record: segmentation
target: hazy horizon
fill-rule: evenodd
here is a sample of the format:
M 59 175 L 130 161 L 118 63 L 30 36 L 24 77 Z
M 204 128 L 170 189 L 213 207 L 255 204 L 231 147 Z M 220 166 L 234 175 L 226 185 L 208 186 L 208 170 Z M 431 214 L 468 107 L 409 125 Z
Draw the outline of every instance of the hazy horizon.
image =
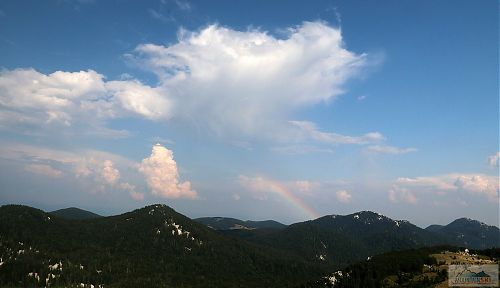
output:
M 499 144 L 498 1 L 279 1 L 219 2 L 176 0 L 123 1 L 5 1 L 0 4 L 0 165 L 0 204 L 23 204 L 50 211 L 74 206 L 106 216 L 118 214 L 160 202 L 189 217 L 219 216 L 250 220 L 274 220 L 288 224 L 332 214 L 344 215 L 367 210 L 423 227 L 433 224 L 446 224 L 464 216 L 499 227 Z

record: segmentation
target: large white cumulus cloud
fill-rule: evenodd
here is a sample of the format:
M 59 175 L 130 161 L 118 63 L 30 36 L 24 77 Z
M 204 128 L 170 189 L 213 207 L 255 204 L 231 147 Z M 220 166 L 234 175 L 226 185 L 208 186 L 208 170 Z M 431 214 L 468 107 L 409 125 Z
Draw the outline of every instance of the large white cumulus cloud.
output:
M 197 192 L 191 189 L 191 183 L 187 181 L 181 183 L 179 180 L 179 175 L 176 162 L 173 157 L 173 152 L 157 143 L 152 149 L 150 157 L 143 159 L 139 167 L 139 171 L 142 172 L 145 177 L 146 181 L 152 192 L 152 194 L 166 198 L 187 198 L 194 199 L 198 197 Z
M 105 81 L 104 76 L 92 70 L 75 72 L 56 71 L 50 74 L 44 74 L 30 68 L 26 69 L 5 70 L 0 72 L 0 125 L 4 128 L 11 126 L 45 129 L 49 126 L 74 128 L 79 125 L 86 125 L 94 128 L 101 127 L 100 122 L 111 118 L 135 116 L 154 120 L 167 118 L 170 105 L 168 101 L 157 89 L 143 84 L 136 80 L 116 81 Z
M 281 39 L 259 30 L 239 31 L 216 25 L 209 26 L 197 32 L 180 31 L 178 43 L 167 46 L 148 44 L 139 45 L 134 56 L 145 68 L 153 71 L 159 76 L 162 89 L 174 105 L 174 116 L 183 120 L 194 121 L 197 125 L 206 123 L 217 132 L 234 130 L 249 134 L 262 133 L 268 130 L 270 122 L 286 124 L 284 120 L 296 109 L 334 98 L 343 92 L 343 84 L 357 73 L 366 62 L 366 55 L 358 55 L 344 48 L 340 29 L 329 26 L 322 22 L 305 22 L 298 27 L 289 29 L 285 38 Z
M 143 68 L 156 74 L 159 78 L 155 86 L 146 85 L 135 79 L 112 81 L 93 70 L 75 72 L 57 71 L 48 75 L 30 68 L 24 69 L 4 70 L 0 72 L 0 128 L 24 132 L 31 130 L 45 131 L 55 126 L 58 133 L 65 127 L 74 132 L 80 127 L 99 135 L 125 135 L 124 131 L 111 131 L 105 127 L 108 119 L 136 117 L 159 121 L 174 119 L 189 126 L 206 129 L 213 135 L 237 135 L 253 137 L 280 137 L 286 141 L 300 134 L 300 128 L 288 121 L 293 116 L 293 112 L 317 103 L 330 100 L 343 93 L 344 84 L 360 72 L 367 62 L 367 55 L 355 53 L 344 48 L 340 29 L 319 21 L 309 22 L 285 30 L 280 38 L 263 31 L 254 29 L 242 31 L 216 25 L 211 25 L 195 32 L 180 30 L 177 42 L 170 45 L 141 44 L 128 56 Z M 379 135 L 369 133 L 356 141 L 365 141 Z M 348 135 L 341 142 L 350 142 Z

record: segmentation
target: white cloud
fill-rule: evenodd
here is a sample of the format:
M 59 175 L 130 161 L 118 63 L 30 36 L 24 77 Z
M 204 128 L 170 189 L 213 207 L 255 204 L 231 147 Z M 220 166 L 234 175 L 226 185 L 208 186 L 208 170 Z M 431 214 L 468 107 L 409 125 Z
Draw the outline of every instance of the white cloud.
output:
M 120 174 L 118 170 L 117 169 L 113 167 L 113 162 L 109 160 L 105 160 L 103 164 L 102 172 L 101 176 L 108 184 L 112 185 L 116 184 L 119 178 L 120 178 Z
M 142 172 L 153 194 L 159 196 L 166 198 L 187 198 L 194 199 L 198 198 L 197 192 L 191 189 L 191 183 L 187 181 L 180 183 L 178 170 L 177 168 L 177 164 L 173 158 L 173 152 L 157 143 L 152 149 L 152 154 L 147 158 L 143 159 L 139 167 L 139 171 Z
M 30 164 L 26 166 L 25 165 L 25 170 L 29 172 L 53 178 L 57 178 L 62 176 L 63 172 L 48 165 L 44 164 Z
M 75 72 L 57 71 L 47 75 L 32 69 L 16 69 L 0 71 L 0 127 L 5 129 L 12 128 L 19 130 L 46 130 L 52 127 L 60 134 L 61 128 L 68 127 L 75 130 L 79 127 L 86 127 L 90 130 L 97 130 L 97 134 L 106 134 L 114 131 L 103 127 L 106 119 L 121 117 L 138 116 L 154 120 L 168 118 L 170 103 L 156 88 L 152 88 L 135 80 L 119 81 L 105 81 L 104 76 L 92 70 Z
M 403 148 L 385 145 L 371 145 L 373 146 L 368 146 L 366 149 L 368 152 L 380 154 L 391 154 L 393 155 L 404 154 L 418 151 L 414 148 Z
M 311 195 L 312 192 L 319 187 L 320 184 L 319 183 L 306 180 L 299 180 L 292 182 L 289 186 L 293 187 L 291 188 L 298 191 L 302 193 L 307 195 Z
M 494 202 L 498 200 L 499 180 L 499 176 L 494 176 L 479 174 L 456 174 L 448 174 L 433 176 L 410 178 L 398 178 L 394 183 L 391 190 L 392 196 L 399 195 L 410 200 L 417 199 L 416 194 L 427 194 L 439 196 L 443 196 L 450 193 L 458 193 L 463 192 L 467 194 L 481 195 L 486 197 L 490 201 Z
M 378 142 L 385 140 L 384 136 L 378 132 L 372 132 L 365 134 L 361 136 L 348 136 L 329 132 L 325 132 L 321 131 L 317 127 L 315 123 L 308 121 L 289 121 L 289 123 L 299 129 L 301 134 L 302 138 L 310 138 L 310 139 L 329 144 L 358 144 L 358 145 L 371 143 Z
M 74 175 L 75 180 L 80 180 L 76 183 L 82 182 L 88 187 L 90 192 L 104 192 L 108 189 L 119 189 L 129 192 L 132 198 L 136 199 L 140 198 L 140 193 L 135 191 L 135 186 L 128 183 L 119 183 L 120 175 L 119 169 L 115 167 L 117 163 L 122 167 L 137 168 L 137 163 L 118 155 L 106 152 L 94 150 L 66 151 L 21 144 L 19 143 L 13 144 L 0 142 L 0 157 L 6 159 L 20 163 L 23 163 L 26 171 L 54 178 L 59 178 L 64 175 Z M 59 169 L 54 168 L 51 164 L 55 164 Z
M 366 55 L 358 55 L 344 48 L 340 30 L 321 22 L 305 22 L 301 25 L 288 29 L 288 34 L 282 40 L 260 30 L 239 31 L 215 25 L 209 26 L 197 32 L 180 31 L 178 42 L 168 46 L 149 44 L 138 45 L 135 56 L 127 55 L 140 63 L 145 68 L 155 72 L 160 78 L 160 85 L 164 93 L 172 102 L 173 117 L 198 125 L 206 125 L 217 133 L 237 132 L 252 135 L 273 134 L 272 128 L 279 130 L 280 125 L 284 125 L 290 113 L 298 109 L 335 98 L 343 92 L 342 86 L 350 79 L 357 74 L 366 63 Z
M 250 177 L 243 175 L 239 175 L 237 180 L 239 184 L 249 191 L 252 192 L 254 197 L 259 200 L 268 200 L 268 193 L 280 193 L 283 188 L 278 186 L 279 184 L 270 180 L 266 179 L 262 177 Z
M 300 145 L 293 145 L 279 146 L 273 147 L 269 150 L 283 154 L 294 155 L 313 153 L 333 153 L 334 151 L 333 149 L 329 148 L 324 148 L 316 146 L 299 144 Z
M 418 201 L 418 199 L 410 189 L 403 188 L 399 186 L 395 185 L 393 185 L 391 189 L 389 191 L 389 200 L 394 203 L 405 202 L 403 203 L 416 204 Z
M 494 176 L 478 175 L 460 175 L 455 181 L 454 185 L 460 189 L 473 193 L 479 193 L 479 194 L 483 193 L 493 198 L 497 197 L 497 193 L 499 185 L 498 181 L 499 181 L 498 177 Z
M 136 187 L 126 182 L 120 183 L 120 188 L 124 190 L 129 192 L 129 194 L 134 200 L 139 201 L 143 201 L 144 199 L 144 193 L 143 193 L 136 191 Z
M 500 152 L 496 152 L 498 153 L 492 155 L 488 157 L 488 164 L 493 167 L 497 167 L 499 166 Z
M 319 21 L 308 22 L 286 29 L 286 33 L 279 38 L 260 30 L 239 31 L 216 25 L 210 25 L 196 32 L 179 30 L 177 42 L 167 46 L 151 44 L 140 44 L 128 58 L 156 74 L 160 78 L 156 87 L 151 87 L 129 78 L 118 81 L 106 81 L 104 76 L 92 70 L 75 72 L 56 71 L 50 74 L 44 74 L 31 69 L 3 70 L 0 74 L 0 128 L 24 132 L 43 131 L 50 129 L 59 134 L 65 127 L 76 135 L 80 135 L 82 129 L 100 136 L 119 137 L 127 136 L 127 131 L 116 131 L 106 128 L 106 121 L 114 118 L 137 117 L 158 121 L 176 120 L 192 127 L 206 129 L 216 135 L 234 134 L 289 141 L 291 137 L 298 136 L 329 144 L 370 144 L 384 139 L 378 131 L 355 137 L 319 131 L 312 122 L 300 121 L 286 122 L 294 112 L 315 104 L 334 99 L 344 92 L 343 87 L 345 83 L 362 72 L 367 63 L 367 55 L 355 53 L 345 49 L 340 29 Z M 187 1 L 175 1 L 179 9 L 189 10 L 191 6 Z
M 340 190 L 336 192 L 336 197 L 339 202 L 346 203 L 350 203 L 352 198 L 351 194 L 350 194 L 345 190 Z

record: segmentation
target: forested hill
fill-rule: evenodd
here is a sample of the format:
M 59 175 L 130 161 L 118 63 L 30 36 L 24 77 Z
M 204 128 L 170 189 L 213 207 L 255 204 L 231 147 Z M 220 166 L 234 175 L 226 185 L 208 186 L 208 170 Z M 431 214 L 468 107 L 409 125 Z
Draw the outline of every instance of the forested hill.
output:
M 80 220 L 91 219 L 103 217 L 99 215 L 92 212 L 81 209 L 74 207 L 69 207 L 71 208 L 67 208 L 56 210 L 49 213 L 51 214 L 61 218 L 68 219 Z
M 243 230 L 266 229 L 283 229 L 287 226 L 274 220 L 256 221 L 249 221 L 251 220 L 243 221 L 238 219 L 225 217 L 204 217 L 193 219 L 196 221 L 216 230 Z
M 65 287 L 83 284 L 110 287 L 287 287 L 319 277 L 327 271 L 327 267 L 308 263 L 297 257 L 269 249 L 257 248 L 252 245 L 222 235 L 186 217 L 163 205 L 154 205 L 116 216 L 78 221 L 63 219 L 30 207 L 14 205 L 0 206 L 0 287 L 40 287 L 48 284 L 52 287 Z
M 354 263 L 382 253 L 441 244 L 459 245 L 471 248 L 475 245 L 487 245 L 498 246 L 498 228 L 462 220 L 432 231 L 422 229 L 406 221 L 394 220 L 380 214 L 368 211 L 363 211 L 348 215 L 331 215 L 287 226 L 257 228 L 255 222 L 224 218 L 219 221 L 212 219 L 208 221 L 224 222 L 226 226 L 239 228 L 216 230 L 178 213 L 166 205 L 156 204 L 116 216 L 79 219 L 68 219 L 30 207 L 17 205 L 7 205 L 0 207 L 0 287 L 66 287 L 70 286 L 141 287 L 299 287 Z M 486 231 L 464 246 L 454 235 L 471 235 L 477 227 Z

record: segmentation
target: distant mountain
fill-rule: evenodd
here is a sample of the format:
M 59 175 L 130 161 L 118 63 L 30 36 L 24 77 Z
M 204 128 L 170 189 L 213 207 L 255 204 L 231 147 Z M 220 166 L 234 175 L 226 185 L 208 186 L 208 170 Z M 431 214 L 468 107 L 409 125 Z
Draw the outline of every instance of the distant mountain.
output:
M 244 221 L 237 219 L 233 218 L 221 217 L 204 217 L 202 218 L 198 218 L 194 220 L 207 226 L 215 230 L 242 230 L 265 229 L 285 229 L 286 225 L 273 220 L 259 221 Z
M 49 213 L 58 217 L 66 219 L 79 220 L 92 219 L 102 217 L 102 216 L 89 211 L 88 211 L 74 207 L 70 207 L 70 208 L 61 209 L 50 212 Z
M 445 226 L 441 225 L 440 225 L 435 224 L 431 225 L 425 228 L 425 230 L 432 232 L 434 232 L 438 231 L 444 227 Z
M 164 205 L 154 205 L 116 216 L 95 218 L 84 221 L 77 221 L 61 218 L 34 208 L 17 205 L 0 206 L 0 287 L 37 287 L 41 286 L 74 287 L 81 284 L 110 287 L 289 287 L 298 283 L 303 283 L 326 273 L 327 267 L 308 262 L 299 257 L 269 248 L 256 246 L 243 241 L 227 237 L 178 213 Z
M 479 221 L 466 218 L 460 218 L 445 226 L 433 225 L 426 228 L 426 230 L 431 231 L 446 238 L 450 244 L 475 249 L 484 249 L 494 247 L 500 247 L 500 231 L 498 227 L 488 225 Z
M 301 285 L 315 280 L 358 261 L 370 259 L 375 255 L 387 252 L 444 244 L 465 246 L 470 248 L 479 247 L 499 246 L 498 228 L 465 218 L 457 220 L 445 226 L 422 229 L 407 221 L 395 220 L 374 212 L 364 211 L 348 215 L 331 215 L 283 227 L 273 221 L 253 222 L 221 217 L 192 220 L 164 205 L 152 205 L 117 216 L 92 218 L 84 221 L 75 221 L 26 206 L 14 205 L 0 206 L 0 287 L 73 287 L 82 284 L 111 287 L 309 287 Z
M 272 233 L 248 235 L 253 231 L 248 231 L 230 234 L 234 236 L 242 236 L 245 240 L 293 253 L 308 260 L 324 263 L 329 263 L 335 266 L 342 266 L 373 255 L 391 251 L 443 244 L 447 243 L 445 238 L 420 228 L 404 220 L 394 220 L 380 214 L 368 211 L 363 211 L 348 215 L 329 215 L 314 220 L 293 224 L 280 231 Z

